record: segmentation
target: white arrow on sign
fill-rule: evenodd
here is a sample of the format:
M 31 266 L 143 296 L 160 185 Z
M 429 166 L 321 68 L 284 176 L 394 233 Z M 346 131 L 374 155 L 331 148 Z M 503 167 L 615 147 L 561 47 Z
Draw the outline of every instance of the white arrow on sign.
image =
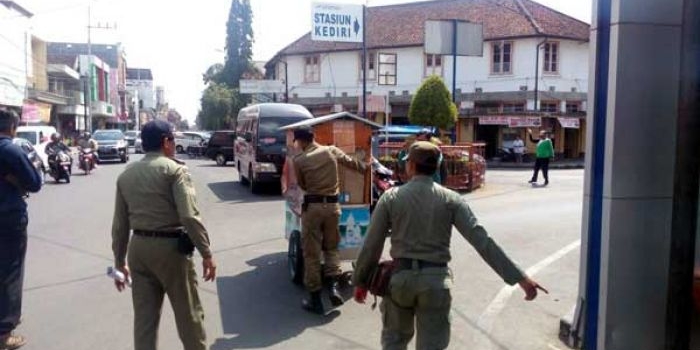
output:
M 315 3 L 312 6 L 311 22 L 312 26 L 311 33 L 311 40 L 318 41 L 351 42 L 361 43 L 363 40 L 363 5 L 341 4 Z

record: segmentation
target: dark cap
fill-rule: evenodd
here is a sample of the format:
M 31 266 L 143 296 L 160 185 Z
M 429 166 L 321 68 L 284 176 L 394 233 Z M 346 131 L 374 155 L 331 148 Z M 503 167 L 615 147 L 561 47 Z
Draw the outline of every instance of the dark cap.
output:
M 313 129 L 311 127 L 307 126 L 303 126 L 294 130 L 294 140 L 300 140 L 309 142 L 313 141 L 314 137 Z
M 440 155 L 440 150 L 437 146 L 430 142 L 424 141 L 418 141 L 410 145 L 408 155 L 403 158 L 404 162 L 410 160 L 415 163 L 418 164 L 437 167 L 439 161 Z
M 145 151 L 155 151 L 160 149 L 162 140 L 165 137 L 173 137 L 173 131 L 171 126 L 168 122 L 161 120 L 155 120 L 149 122 L 145 124 L 141 132 L 142 145 Z

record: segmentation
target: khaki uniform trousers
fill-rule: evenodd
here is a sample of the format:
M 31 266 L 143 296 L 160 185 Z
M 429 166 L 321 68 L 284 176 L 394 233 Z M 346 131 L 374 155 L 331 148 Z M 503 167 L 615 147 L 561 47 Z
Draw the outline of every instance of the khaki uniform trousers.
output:
M 334 277 L 340 275 L 342 272 L 340 268 L 340 258 L 338 247 L 340 240 L 340 234 L 338 229 L 340 213 L 340 208 L 338 204 L 330 203 L 310 203 L 306 209 L 302 214 L 302 230 L 301 239 L 304 262 L 304 284 L 308 291 L 314 292 L 322 289 L 321 260 L 321 256 L 323 253 L 324 268 L 323 275 L 327 277 Z
M 380 307 L 383 316 L 382 345 L 383 350 L 404 350 L 417 331 L 416 350 L 434 350 L 445 349 L 449 346 L 450 334 L 450 319 L 452 275 L 447 267 L 420 268 L 411 269 L 401 270 L 393 275 L 390 281 L 390 296 L 383 298 Z
M 192 259 L 178 252 L 177 247 L 177 239 L 132 236 L 128 250 L 128 263 L 133 280 L 132 293 L 134 312 L 134 328 L 135 350 L 157 350 L 157 335 L 161 314 L 164 295 L 167 295 L 173 309 L 178 333 L 185 350 L 206 350 L 206 337 L 203 323 L 204 314 L 197 291 L 197 277 Z

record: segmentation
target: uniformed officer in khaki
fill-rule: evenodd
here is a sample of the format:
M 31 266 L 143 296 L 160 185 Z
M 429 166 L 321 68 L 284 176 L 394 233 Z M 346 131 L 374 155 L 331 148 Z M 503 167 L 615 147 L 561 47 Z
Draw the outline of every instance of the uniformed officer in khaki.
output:
M 112 233 L 112 244 L 116 268 L 133 279 L 132 290 L 134 313 L 134 334 L 135 350 L 157 350 L 157 335 L 164 296 L 168 296 L 173 309 L 179 336 L 186 350 L 203 350 L 207 348 L 204 326 L 204 314 L 197 290 L 197 278 L 191 252 L 184 254 L 179 246 L 184 242 L 180 236 L 186 234 L 203 258 L 203 276 L 205 281 L 214 281 L 216 268 L 212 255 L 208 234 L 202 223 L 196 202 L 194 188 L 187 168 L 181 162 L 174 159 L 175 145 L 171 127 L 167 122 L 158 120 L 147 123 L 142 130 L 143 147 L 146 154 L 143 159 L 128 166 L 118 179 Z M 125 283 L 115 282 L 118 290 L 123 291 Z M 133 229 L 133 237 L 128 235 Z
M 321 265 L 321 256 L 323 252 L 324 268 L 323 274 L 326 278 L 329 297 L 332 305 L 339 306 L 343 304 L 343 299 L 338 290 L 338 277 L 341 273 L 338 247 L 340 236 L 338 228 L 340 213 L 340 207 L 338 203 L 339 183 L 338 163 L 363 172 L 366 168 L 364 163 L 349 156 L 336 147 L 320 145 L 314 141 L 314 136 L 311 128 L 305 127 L 294 130 L 294 143 L 302 152 L 294 158 L 294 167 L 299 187 L 305 191 L 304 202 L 302 213 L 302 232 L 301 236 L 304 264 L 304 283 L 306 288 L 310 293 L 310 298 L 302 300 L 302 305 L 305 310 L 320 314 L 324 313 L 321 297 L 322 284 Z
M 545 290 L 529 278 L 513 263 L 480 225 L 463 198 L 459 194 L 433 182 L 432 176 L 437 169 L 440 151 L 434 144 L 422 141 L 414 143 L 409 149 L 407 171 L 412 180 L 404 185 L 390 190 L 382 195 L 374 211 L 366 239 L 357 259 L 353 282 L 355 286 L 355 300 L 361 303 L 365 302 L 367 282 L 382 253 L 385 240 L 390 237 L 391 244 L 390 254 L 396 265 L 396 269 L 390 280 L 389 296 L 383 298 L 380 307 L 383 314 L 382 346 L 384 350 L 405 349 L 417 330 L 416 349 L 423 350 L 447 349 L 450 338 L 450 321 L 452 275 L 447 265 L 451 258 L 450 251 L 451 234 L 453 225 L 464 236 L 486 262 L 510 285 L 518 283 L 525 292 L 527 300 L 533 300 L 537 295 L 537 289 Z

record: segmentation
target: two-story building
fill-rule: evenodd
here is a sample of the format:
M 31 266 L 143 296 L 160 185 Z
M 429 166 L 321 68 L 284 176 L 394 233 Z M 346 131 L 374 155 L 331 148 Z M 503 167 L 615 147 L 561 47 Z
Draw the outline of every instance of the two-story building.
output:
M 94 74 L 90 74 L 91 80 L 89 86 L 91 91 L 87 96 L 91 115 L 96 119 L 92 128 L 117 127 L 127 123 L 128 114 L 127 91 L 126 86 L 127 70 L 126 54 L 121 44 L 91 44 L 89 50 L 87 44 L 81 43 L 51 42 L 48 46 L 48 60 L 50 64 L 67 64 L 80 71 L 82 77 L 88 77 L 88 66 Z M 101 69 L 108 69 L 101 75 L 96 71 Z M 91 59 L 85 58 L 92 55 Z
M 153 75 L 151 69 L 141 68 L 128 68 L 126 83 L 128 94 L 131 98 L 129 111 L 130 119 L 135 120 L 138 118 L 139 122 L 135 125 L 140 126 L 155 118 L 156 108 L 156 103 L 154 86 L 153 81 Z
M 483 24 L 483 57 L 457 57 L 455 97 L 459 108 L 459 120 L 456 126 L 457 139 L 462 142 L 483 141 L 487 143 L 487 156 L 492 158 L 500 147 L 508 146 L 516 135 L 526 138 L 526 128 L 532 128 L 535 133 L 541 128 L 552 132 L 557 153 L 570 158 L 581 157 L 585 148 L 585 117 L 588 82 L 588 51 L 589 25 L 530 0 L 435 0 L 395 5 L 368 7 L 366 11 L 366 43 L 368 50 L 366 66 L 369 118 L 385 123 L 383 111 L 388 110 L 388 122 L 392 124 L 407 124 L 410 101 L 423 80 L 430 75 L 440 75 L 450 89 L 453 81 L 453 61 L 451 55 L 427 55 L 424 49 L 425 22 L 429 20 L 459 20 Z M 313 41 L 308 33 L 279 51 L 266 65 L 270 78 L 287 79 L 287 97 L 290 102 L 305 105 L 316 115 L 342 110 L 358 112 L 362 94 L 362 52 L 360 44 Z
M 13 109 L 20 113 L 23 106 L 27 91 L 27 79 L 32 75 L 31 54 L 31 36 L 30 32 L 32 13 L 14 1 L 0 1 L 0 18 L 2 18 L 2 36 L 0 40 L 0 107 Z

